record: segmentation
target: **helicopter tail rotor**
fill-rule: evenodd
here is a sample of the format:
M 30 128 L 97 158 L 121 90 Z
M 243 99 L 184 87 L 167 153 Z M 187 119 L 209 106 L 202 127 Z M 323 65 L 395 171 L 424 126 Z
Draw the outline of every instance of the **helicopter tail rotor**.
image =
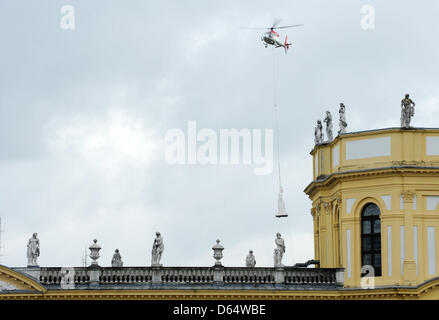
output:
M 284 45 L 284 46 L 285 53 L 286 55 L 289 48 L 291 44 L 292 46 L 292 43 L 288 43 L 288 34 L 285 38 Z

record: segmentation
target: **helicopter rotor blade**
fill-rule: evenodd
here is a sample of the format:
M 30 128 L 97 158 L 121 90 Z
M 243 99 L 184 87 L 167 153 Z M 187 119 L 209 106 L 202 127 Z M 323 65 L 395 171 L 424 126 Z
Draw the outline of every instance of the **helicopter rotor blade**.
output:
M 303 26 L 303 24 L 297 24 L 295 25 L 283 26 L 272 28 L 275 29 L 280 29 L 287 28 L 296 27 Z
M 240 27 L 240 29 L 247 29 L 260 30 L 264 30 L 268 29 L 268 30 L 272 28 L 262 27 Z
M 297 24 L 293 25 L 283 26 L 276 27 L 275 25 L 276 25 L 282 20 L 278 19 L 278 23 L 277 21 L 272 27 L 240 27 L 240 29 L 245 29 L 262 30 L 269 30 L 280 29 L 296 27 L 302 26 L 305 24 Z
M 276 26 L 283 20 L 278 18 L 276 19 L 275 19 L 271 28 L 276 28 Z

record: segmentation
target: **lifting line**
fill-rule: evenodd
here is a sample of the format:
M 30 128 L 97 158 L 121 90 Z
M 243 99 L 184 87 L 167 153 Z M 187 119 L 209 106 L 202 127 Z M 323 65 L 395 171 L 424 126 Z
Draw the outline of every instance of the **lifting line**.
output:
M 273 93 L 274 99 L 275 119 L 275 128 L 276 132 L 275 135 L 277 151 L 278 165 L 278 172 L 279 186 L 281 189 L 280 158 L 279 135 L 278 130 L 279 132 L 278 117 L 278 109 L 277 98 L 276 81 L 275 62 L 275 58 L 274 47 L 272 47 L 272 51 L 273 71 Z
M 280 156 L 279 130 L 278 117 L 278 109 L 277 96 L 276 83 L 275 60 L 275 56 L 274 47 L 272 47 L 273 74 L 273 90 L 275 118 L 275 135 L 277 151 L 278 165 L 279 192 L 278 203 L 278 211 L 276 215 L 277 218 L 284 217 L 288 217 L 285 207 L 285 203 L 282 196 L 283 191 L 282 186 L 281 179 Z

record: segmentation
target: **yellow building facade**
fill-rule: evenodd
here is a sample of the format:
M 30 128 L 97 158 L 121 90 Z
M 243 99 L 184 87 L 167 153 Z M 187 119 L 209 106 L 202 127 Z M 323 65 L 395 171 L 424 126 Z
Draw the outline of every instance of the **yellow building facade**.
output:
M 95 266 L 72 268 L 71 279 L 73 287 L 63 287 L 65 272 L 61 267 L 12 268 L 0 265 L 0 300 L 33 299 L 93 299 L 202 300 L 231 299 L 236 300 L 311 299 L 439 299 L 439 129 L 413 128 L 389 128 L 340 134 L 334 140 L 316 145 L 311 152 L 313 163 L 313 179 L 304 191 L 312 201 L 311 215 L 313 219 L 315 260 L 319 260 L 319 268 L 286 267 L 282 268 L 194 267 L 122 267 L 118 268 Z
M 345 268 L 344 288 L 359 288 L 369 283 L 370 279 L 362 278 L 362 274 L 374 275 L 374 287 L 403 286 L 416 286 L 439 275 L 439 129 L 409 128 L 390 128 L 342 134 L 336 137 L 333 141 L 316 145 L 311 152 L 313 159 L 313 180 L 307 187 L 305 191 L 312 201 L 311 213 L 313 218 L 315 246 L 315 259 L 320 261 L 320 268 L 341 267 Z

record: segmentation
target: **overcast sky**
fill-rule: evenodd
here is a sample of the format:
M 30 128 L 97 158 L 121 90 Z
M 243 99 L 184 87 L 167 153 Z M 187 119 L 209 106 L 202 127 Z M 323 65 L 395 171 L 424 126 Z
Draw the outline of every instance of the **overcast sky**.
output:
M 162 262 L 165 266 L 212 266 L 212 247 L 218 237 L 225 248 L 223 262 L 227 266 L 243 266 L 249 249 L 253 249 L 258 266 L 272 266 L 275 233 L 280 231 L 286 242 L 285 264 L 289 265 L 314 258 L 311 203 L 302 190 L 312 181 L 312 159 L 309 153 L 313 146 L 315 122 L 329 109 L 334 117 L 334 134 L 338 129 L 338 104 L 344 102 L 349 131 L 399 126 L 401 99 L 407 91 L 416 103 L 414 126 L 439 128 L 438 1 L 378 1 L 328 0 L 286 1 L 134 1 L 116 1 L 0 0 L 0 215 L 2 219 L 2 265 L 26 266 L 26 245 L 33 232 L 38 232 L 42 252 L 37 262 L 42 266 L 81 265 L 84 252 L 96 237 L 102 247 L 100 265 L 109 266 L 115 249 L 119 249 L 125 265 L 150 265 L 152 243 L 157 230 L 163 234 L 165 246 Z M 186 132 L 188 120 L 195 120 L 199 128 L 223 129 L 234 128 L 264 129 L 274 127 L 272 65 L 272 49 L 263 47 L 258 30 L 241 30 L 241 26 L 270 26 L 275 18 L 282 18 L 281 24 L 304 23 L 305 27 L 280 30 L 282 40 L 287 33 L 293 45 L 287 56 L 281 48 L 275 51 L 278 96 L 282 177 L 288 218 L 275 219 L 278 185 L 276 170 L 271 174 L 256 176 L 253 165 L 171 165 L 164 161 L 166 144 L 164 137 L 168 129 L 179 128 Z M 60 26 L 63 5 L 72 5 L 75 10 L 75 30 L 63 30 Z M 375 10 L 375 30 L 361 29 L 362 5 L 372 5 Z

